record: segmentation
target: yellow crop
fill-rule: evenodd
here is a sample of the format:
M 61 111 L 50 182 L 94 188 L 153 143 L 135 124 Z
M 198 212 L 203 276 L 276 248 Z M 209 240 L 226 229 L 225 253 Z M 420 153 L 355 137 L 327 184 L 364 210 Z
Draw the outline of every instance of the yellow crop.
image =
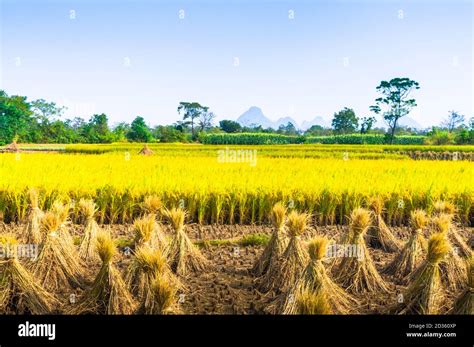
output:
M 181 206 L 188 210 L 190 220 L 202 222 L 233 223 L 265 222 L 273 204 L 281 200 L 290 208 L 295 207 L 313 214 L 320 223 L 345 222 L 352 208 L 366 205 L 370 196 L 379 195 L 384 199 L 388 223 L 405 223 L 414 208 L 431 208 L 433 202 L 440 198 L 453 201 L 463 221 L 469 221 L 474 194 L 474 163 L 465 161 L 422 161 L 385 159 L 381 160 L 366 160 L 331 158 L 258 157 L 254 164 L 247 162 L 236 163 L 223 160 L 210 146 L 208 151 L 201 156 L 177 156 L 159 152 L 152 156 L 141 156 L 127 153 L 81 154 L 24 153 L 0 155 L 0 210 L 9 221 L 24 218 L 28 203 L 28 188 L 35 187 L 40 191 L 40 207 L 48 208 L 57 197 L 67 200 L 77 200 L 84 196 L 94 198 L 99 208 L 99 215 L 102 222 L 127 222 L 140 213 L 141 204 L 147 195 L 154 194 L 160 196 L 166 207 Z

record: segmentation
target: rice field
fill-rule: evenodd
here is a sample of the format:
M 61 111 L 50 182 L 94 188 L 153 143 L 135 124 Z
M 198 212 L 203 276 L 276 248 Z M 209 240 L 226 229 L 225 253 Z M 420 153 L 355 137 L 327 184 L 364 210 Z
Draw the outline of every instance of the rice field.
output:
M 101 146 L 88 145 L 85 152 L 22 151 L 15 153 L 0 153 L 0 243 L 2 254 L 0 261 L 0 312 L 8 314 L 406 314 L 473 314 L 473 235 L 474 163 L 468 160 L 415 160 L 395 152 L 382 153 L 377 159 L 357 156 L 354 147 L 327 146 L 317 155 L 319 146 L 241 147 L 182 145 L 152 145 L 140 154 L 138 144 L 118 150 L 103 151 Z M 18 252 L 19 247 L 28 246 L 34 257 Z
M 347 153 L 327 158 L 280 156 L 253 148 L 236 149 L 246 151 L 244 157 L 231 158 L 233 149 L 214 148 L 206 146 L 195 153 L 184 155 L 170 154 L 168 148 L 147 157 L 130 151 L 98 154 L 40 153 L 5 153 L 0 156 L 0 213 L 6 221 L 20 221 L 26 216 L 28 188 L 35 188 L 41 191 L 40 207 L 46 209 L 58 198 L 70 202 L 85 197 L 94 199 L 99 209 L 99 220 L 103 223 L 131 222 L 140 212 L 140 205 L 146 195 L 158 195 L 166 206 L 177 206 L 188 209 L 188 222 L 231 224 L 266 223 L 272 205 L 279 201 L 314 215 L 315 222 L 322 224 L 345 224 L 350 211 L 355 207 L 366 206 L 371 196 L 382 196 L 386 209 L 386 217 L 389 224 L 400 225 L 405 223 L 411 211 L 417 208 L 431 209 L 434 202 L 440 199 L 451 201 L 456 204 L 461 222 L 471 225 L 473 216 L 474 164 L 465 160 L 449 161 L 412 160 L 408 158 L 360 159 Z M 295 150 L 283 147 L 280 152 L 287 153 Z M 299 147 L 300 152 L 304 152 L 306 147 Z M 175 146 L 181 151 L 183 146 Z

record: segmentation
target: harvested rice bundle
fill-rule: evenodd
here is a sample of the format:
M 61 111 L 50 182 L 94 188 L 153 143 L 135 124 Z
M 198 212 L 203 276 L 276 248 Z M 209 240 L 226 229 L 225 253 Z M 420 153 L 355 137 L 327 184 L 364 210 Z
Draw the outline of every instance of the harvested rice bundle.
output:
M 382 216 L 384 204 L 381 197 L 375 197 L 371 199 L 370 204 L 373 214 L 374 219 L 373 224 L 369 227 L 366 238 L 369 245 L 375 248 L 380 248 L 387 252 L 398 252 L 401 248 L 401 244 L 399 240 L 395 237 L 388 227 L 384 221 Z
M 261 279 L 259 285 L 259 289 L 264 292 L 274 289 L 281 293 L 286 293 L 296 281 L 303 271 L 308 261 L 308 255 L 303 243 L 301 237 L 307 226 L 308 215 L 304 213 L 300 213 L 296 211 L 292 211 L 288 216 L 287 225 L 290 238 L 287 246 L 280 259 L 269 267 L 267 273 Z
M 409 239 L 401 251 L 388 266 L 384 269 L 384 273 L 394 276 L 397 280 L 401 281 L 411 274 L 421 263 L 427 248 L 427 242 L 423 235 L 423 232 L 427 225 L 428 221 L 425 211 L 417 209 L 411 213 L 411 221 L 412 233 Z
M 142 314 L 176 314 L 180 312 L 176 299 L 178 287 L 166 276 L 159 274 L 152 279 L 149 290 L 139 310 Z
M 134 242 L 135 248 L 145 245 L 149 246 L 154 249 L 160 249 L 164 255 L 167 255 L 169 251 L 169 243 L 156 221 L 154 215 L 148 215 L 135 220 L 134 225 L 135 237 Z
M 64 204 L 60 201 L 56 200 L 51 207 L 51 211 L 57 216 L 59 223 L 58 233 L 62 242 L 63 242 L 65 248 L 66 248 L 73 254 L 77 253 L 72 236 L 71 235 L 68 230 L 69 219 L 70 205 Z
M 60 224 L 60 220 L 58 216 L 51 212 L 47 212 L 42 219 L 42 229 L 45 234 L 41 249 L 37 259 L 33 265 L 33 273 L 38 279 L 40 284 L 48 290 L 54 291 L 62 289 L 66 286 L 70 285 L 74 287 L 81 287 L 84 274 L 80 263 L 77 254 L 72 254 L 69 249 L 65 247 L 64 243 L 59 234 Z
M 446 223 L 450 222 L 448 236 L 452 244 L 457 250 L 461 256 L 470 257 L 472 254 L 472 250 L 470 247 L 459 233 L 454 223 L 454 215 L 456 211 L 455 205 L 453 203 L 441 201 L 439 201 L 434 204 L 434 212 L 435 218 L 439 217 L 444 219 Z
M 100 229 L 94 217 L 94 216 L 97 211 L 96 206 L 93 200 L 81 199 L 78 204 L 79 213 L 83 216 L 84 229 L 84 233 L 79 249 L 79 255 L 82 259 L 86 261 L 93 260 L 98 260 L 98 256 L 96 252 L 96 247 L 97 237 L 100 231 Z
M 456 208 L 454 204 L 448 201 L 443 201 L 439 200 L 434 203 L 433 208 L 433 212 L 435 216 L 442 214 L 452 215 L 456 212 Z
M 139 151 L 139 154 L 144 155 L 153 155 L 154 153 L 154 151 L 149 148 L 147 144 L 145 144 L 143 148 Z
M 257 276 L 261 276 L 266 273 L 271 263 L 276 263 L 283 253 L 288 243 L 288 241 L 284 232 L 286 212 L 286 208 L 280 203 L 274 204 L 271 214 L 271 221 L 274 229 L 270 239 L 263 252 L 254 265 L 251 271 Z
M 332 314 L 331 306 L 328 302 L 328 298 L 324 294 L 311 292 L 310 290 L 304 290 L 298 297 L 296 301 L 297 310 L 297 314 L 306 315 L 317 315 Z
M 177 274 L 181 276 L 185 276 L 191 272 L 205 271 L 209 265 L 208 261 L 195 246 L 187 236 L 184 230 L 185 211 L 180 208 L 173 208 L 170 210 L 166 210 L 165 215 L 169 220 L 174 232 L 173 238 L 170 244 L 168 257 L 172 270 Z
M 342 286 L 353 293 L 361 293 L 381 291 L 389 292 L 387 285 L 377 271 L 364 241 L 364 238 L 370 223 L 370 212 L 362 208 L 358 208 L 352 211 L 350 218 L 350 227 L 347 241 L 344 246 L 356 251 L 348 256 L 344 257 L 337 267 L 338 279 Z
M 33 276 L 20 262 L 17 257 L 15 246 L 18 242 L 15 238 L 4 236 L 0 238 L 0 247 L 2 247 L 5 256 L 0 262 L 0 312 L 3 314 L 44 314 L 51 313 L 55 306 L 59 306 L 59 302 L 55 298 L 55 297 L 42 287 Z
M 143 204 L 144 208 L 147 212 L 148 217 L 155 221 L 154 228 L 154 232 L 153 237 L 162 245 L 161 247 L 165 254 L 167 253 L 169 245 L 169 241 L 161 228 L 160 224 L 156 221 L 162 217 L 158 214 L 163 210 L 163 205 L 161 199 L 155 195 L 145 197 Z
M 471 257 L 469 261 L 469 266 L 467 287 L 455 303 L 453 310 L 453 314 L 463 314 L 474 315 L 474 257 Z
M 162 210 L 163 206 L 161 199 L 157 196 L 155 195 L 149 195 L 151 196 L 146 196 L 143 203 L 143 206 L 147 214 L 157 216 L 160 211 Z
M 69 313 L 74 314 L 131 314 L 134 312 L 136 305 L 119 271 L 113 264 L 113 258 L 117 252 L 115 245 L 109 234 L 104 232 L 97 237 L 97 251 L 102 263 L 102 265 L 90 289 L 87 290 L 79 301 L 71 309 Z
M 328 241 L 326 237 L 316 237 L 308 243 L 308 252 L 310 256 L 310 260 L 303 274 L 298 280 L 291 291 L 289 291 L 290 295 L 286 296 L 285 304 L 282 310 L 284 314 L 295 314 L 299 313 L 299 303 L 308 291 L 309 292 L 324 297 L 329 305 L 331 312 L 337 314 L 346 314 L 354 311 L 354 307 L 358 306 L 358 301 L 333 282 L 328 273 L 323 262 L 326 256 Z
M 389 313 L 408 314 L 437 314 L 442 311 L 441 307 L 443 296 L 443 290 L 441 286 L 440 271 L 440 265 L 445 259 L 451 248 L 444 234 L 438 233 L 431 236 L 428 242 L 428 253 L 427 258 L 417 269 L 412 276 L 412 280 L 403 298 L 402 302 L 389 309 Z
M 141 299 L 151 291 L 151 286 L 153 279 L 159 275 L 177 287 L 181 286 L 179 281 L 172 272 L 167 262 L 166 258 L 159 249 L 152 249 L 147 246 L 141 246 L 135 250 L 133 259 L 131 264 L 127 271 L 126 280 L 127 285 L 130 289 L 131 293 Z
M 467 270 L 464 261 L 453 248 L 448 236 L 451 225 L 451 219 L 449 215 L 441 214 L 432 219 L 432 223 L 434 230 L 444 236 L 450 247 L 450 249 L 445 261 L 440 264 L 440 274 L 443 285 L 450 291 L 457 292 L 465 287 L 465 279 L 467 275 Z
M 27 218 L 27 222 L 25 234 L 25 242 L 28 244 L 38 244 L 42 241 L 41 224 L 41 219 L 44 215 L 43 211 L 39 207 L 39 196 L 37 190 L 31 188 L 28 193 L 29 194 L 30 206 Z

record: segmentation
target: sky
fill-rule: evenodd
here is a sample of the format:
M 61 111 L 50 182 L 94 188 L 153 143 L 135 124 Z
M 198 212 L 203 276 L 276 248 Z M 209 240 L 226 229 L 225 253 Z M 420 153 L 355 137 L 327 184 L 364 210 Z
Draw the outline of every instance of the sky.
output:
M 474 116 L 473 27 L 473 3 L 469 0 L 412 0 L 402 1 L 349 0 L 323 1 L 205 0 L 181 1 L 139 0 L 135 1 L 89 0 L 0 0 L 0 88 L 12 95 L 25 95 L 30 100 L 42 98 L 68 107 L 65 117 L 81 116 L 88 119 L 93 113 L 106 113 L 112 124 L 142 116 L 151 125 L 175 123 L 180 118 L 176 109 L 180 101 L 196 101 L 209 107 L 216 115 L 216 119 L 235 119 L 252 106 L 259 106 L 266 116 L 274 120 L 284 116 L 291 116 L 299 123 L 320 116 L 329 120 L 334 113 L 345 107 L 353 108 L 358 116 L 370 115 L 369 108 L 377 97 L 376 88 L 380 81 L 398 77 L 408 77 L 419 82 L 421 88 L 413 94 L 419 105 L 408 115 L 423 126 L 438 125 L 452 109 L 460 112 L 468 118 Z

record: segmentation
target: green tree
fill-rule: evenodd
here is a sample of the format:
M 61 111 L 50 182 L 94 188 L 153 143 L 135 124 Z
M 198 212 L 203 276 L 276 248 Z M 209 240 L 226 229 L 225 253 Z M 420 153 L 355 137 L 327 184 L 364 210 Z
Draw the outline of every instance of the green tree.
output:
M 371 110 L 377 114 L 382 114 L 389 128 L 390 143 L 393 144 L 394 137 L 398 122 L 399 119 L 409 114 L 412 109 L 417 106 L 415 99 L 409 97 L 412 92 L 420 88 L 419 83 L 408 78 L 395 78 L 388 81 L 382 81 L 376 89 L 383 96 L 375 100 L 376 104 L 370 107 Z
M 28 140 L 28 130 L 32 120 L 32 112 L 29 105 L 26 100 L 26 97 L 18 96 L 9 96 L 4 91 L 0 90 L 0 144 L 4 144 L 12 142 L 15 137 L 18 136 L 20 140 Z
M 180 102 L 177 110 L 179 114 L 183 116 L 183 121 L 188 121 L 191 126 L 191 131 L 193 140 L 196 139 L 195 128 L 195 124 L 196 120 L 200 117 L 202 113 L 208 112 L 208 107 L 203 106 L 196 102 Z
M 131 141 L 140 142 L 150 142 L 154 139 L 153 138 L 152 134 L 149 128 L 146 124 L 143 118 L 138 116 L 132 121 L 131 125 L 130 130 L 127 134 L 127 138 Z
M 224 132 L 229 133 L 234 133 L 241 132 L 242 128 L 240 124 L 237 122 L 230 120 L 223 120 L 219 122 L 219 126 Z
M 84 128 L 86 140 L 90 143 L 109 143 L 113 141 L 113 137 L 108 126 L 108 117 L 104 114 L 94 114 L 91 118 L 87 124 Z
M 298 134 L 298 130 L 296 128 L 293 123 L 289 122 L 286 125 L 282 124 L 279 127 L 277 132 L 281 134 L 290 135 L 294 135 Z
M 353 133 L 357 130 L 358 124 L 358 119 L 355 114 L 355 112 L 351 109 L 347 107 L 337 113 L 335 113 L 332 122 L 332 126 L 336 134 L 342 134 Z
M 376 119 L 375 117 L 364 117 L 359 120 L 361 121 L 360 132 L 361 134 L 365 134 L 369 132 L 372 128 L 374 123 L 375 123 Z

